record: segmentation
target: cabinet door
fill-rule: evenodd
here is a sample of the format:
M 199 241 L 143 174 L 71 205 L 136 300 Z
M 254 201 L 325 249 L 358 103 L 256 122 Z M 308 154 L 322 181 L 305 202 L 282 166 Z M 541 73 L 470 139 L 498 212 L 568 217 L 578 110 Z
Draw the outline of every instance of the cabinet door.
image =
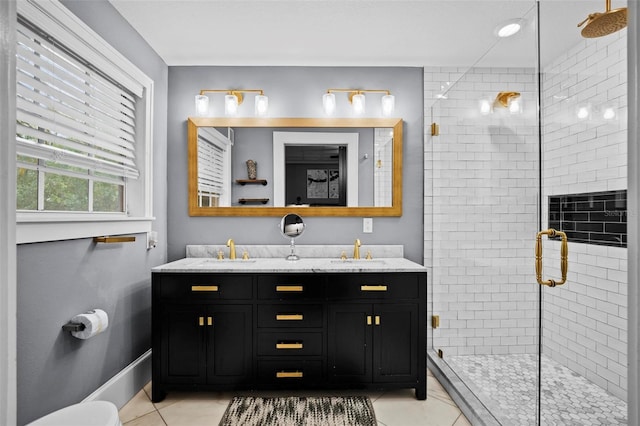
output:
M 203 305 L 167 305 L 162 309 L 160 346 L 161 372 L 162 382 L 176 384 L 196 384 L 205 383 L 206 375 L 205 310 Z
M 329 306 L 328 331 L 328 368 L 329 380 L 334 382 L 371 383 L 371 372 L 372 360 L 371 353 L 372 327 L 371 323 L 372 307 L 368 304 L 335 304 Z
M 376 304 L 374 308 L 373 349 L 373 382 L 403 382 L 417 380 L 418 352 L 418 306 L 411 304 Z
M 212 384 L 221 383 L 239 383 L 248 382 L 251 378 L 252 340 L 252 313 L 251 305 L 216 305 L 208 307 L 206 322 L 211 325 L 206 327 L 207 341 L 207 382 Z

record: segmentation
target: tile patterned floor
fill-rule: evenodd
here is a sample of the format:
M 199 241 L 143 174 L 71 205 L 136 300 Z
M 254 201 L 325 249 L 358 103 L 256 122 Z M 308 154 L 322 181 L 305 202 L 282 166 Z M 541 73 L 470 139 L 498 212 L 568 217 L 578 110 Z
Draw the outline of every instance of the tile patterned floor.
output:
M 155 404 L 150 401 L 151 385 L 150 383 L 120 410 L 120 418 L 125 426 L 193 426 L 218 425 L 233 394 L 224 392 L 200 393 L 169 393 L 166 399 Z M 469 422 L 461 412 L 445 390 L 428 371 L 427 391 L 428 397 L 424 402 L 415 399 L 413 389 L 384 392 L 346 392 L 343 394 L 358 395 L 367 395 L 371 398 L 379 426 L 470 426 Z M 251 393 L 253 394 L 274 396 L 287 394 L 272 392 Z M 320 392 L 296 392 L 296 395 L 320 395 Z
M 537 355 L 523 355 L 489 355 L 455 356 L 446 359 L 449 365 L 491 411 L 501 424 L 519 426 L 536 425 Z M 548 358 L 543 357 L 542 370 L 543 375 L 541 424 L 547 426 L 559 425 L 572 426 L 627 425 L 627 404 L 576 373 Z

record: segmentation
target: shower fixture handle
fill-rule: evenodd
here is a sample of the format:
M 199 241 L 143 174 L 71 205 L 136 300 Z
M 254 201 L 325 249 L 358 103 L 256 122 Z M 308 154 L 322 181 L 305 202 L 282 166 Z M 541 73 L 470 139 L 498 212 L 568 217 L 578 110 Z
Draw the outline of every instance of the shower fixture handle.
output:
M 545 285 L 551 287 L 564 284 L 567 278 L 568 264 L 568 246 L 566 233 L 550 228 L 550 229 L 538 232 L 536 236 L 535 255 L 535 265 L 537 282 L 541 285 Z M 542 278 L 542 268 L 543 264 L 542 257 L 542 235 L 547 235 L 550 239 L 557 236 L 561 237 L 560 263 L 561 275 L 561 280 L 557 281 L 552 279 L 544 280 Z

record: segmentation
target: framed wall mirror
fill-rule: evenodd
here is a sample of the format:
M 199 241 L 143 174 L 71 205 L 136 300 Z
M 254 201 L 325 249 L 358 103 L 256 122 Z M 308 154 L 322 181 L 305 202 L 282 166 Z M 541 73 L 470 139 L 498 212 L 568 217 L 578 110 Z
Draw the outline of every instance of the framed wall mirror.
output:
M 190 216 L 281 216 L 289 212 L 307 216 L 402 216 L 402 164 L 403 120 L 395 118 L 214 118 L 194 117 L 187 120 L 188 152 L 188 192 L 189 212 Z

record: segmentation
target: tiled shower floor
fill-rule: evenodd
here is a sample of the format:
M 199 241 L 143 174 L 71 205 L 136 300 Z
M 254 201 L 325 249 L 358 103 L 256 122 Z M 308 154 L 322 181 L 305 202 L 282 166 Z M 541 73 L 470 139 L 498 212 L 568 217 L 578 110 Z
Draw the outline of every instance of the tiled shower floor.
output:
M 538 355 L 489 355 L 453 356 L 446 358 L 448 364 L 491 411 L 502 425 L 524 426 L 536 424 L 536 396 Z M 557 425 L 568 426 L 627 425 L 627 406 L 626 402 L 608 393 L 603 389 L 565 367 L 543 356 L 542 369 L 543 382 L 541 395 L 542 413 L 541 424 L 547 426 Z

